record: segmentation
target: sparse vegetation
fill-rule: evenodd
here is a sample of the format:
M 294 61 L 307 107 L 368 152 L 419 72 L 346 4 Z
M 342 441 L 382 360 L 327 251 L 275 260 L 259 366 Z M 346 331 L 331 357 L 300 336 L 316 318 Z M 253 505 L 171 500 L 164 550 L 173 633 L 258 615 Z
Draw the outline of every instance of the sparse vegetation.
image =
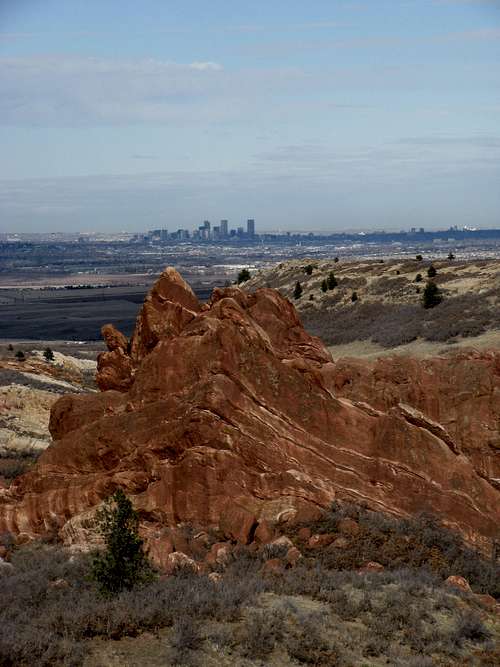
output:
M 293 296 L 295 300 L 299 299 L 302 295 L 303 291 L 302 287 L 299 281 L 297 281 L 294 288 Z
M 54 361 L 55 358 L 52 350 L 50 347 L 46 347 L 43 353 L 45 360 L 49 362 Z
M 424 666 L 423 656 L 431 654 L 442 667 L 466 664 L 475 650 L 495 664 L 492 643 L 500 631 L 473 596 L 442 584 L 449 573 L 459 573 L 469 580 L 474 591 L 499 595 L 500 567 L 465 547 L 458 536 L 442 528 L 431 516 L 400 521 L 355 505 L 335 503 L 322 519 L 309 527 L 317 533 L 338 533 L 343 520 L 350 519 L 360 528 L 342 548 L 309 549 L 298 537 L 300 525 L 287 534 L 303 553 L 303 559 L 292 569 L 285 569 L 280 576 L 262 576 L 262 567 L 266 557 L 282 558 L 286 549 L 267 549 L 267 557 L 244 547 L 238 548 L 217 584 L 191 572 L 149 581 L 111 597 L 98 595 L 98 589 L 86 575 L 91 565 L 91 556 L 49 545 L 35 544 L 15 548 L 7 534 L 0 541 L 11 549 L 12 570 L 1 574 L 2 604 L 0 608 L 0 665 L 17 666 L 82 665 L 87 656 L 97 650 L 93 664 L 108 664 L 98 655 L 103 645 L 93 639 L 111 640 L 142 635 L 140 647 L 157 646 L 166 664 L 221 665 L 226 667 L 252 664 L 363 665 L 378 657 L 380 664 Z M 386 565 L 384 571 L 359 575 L 356 570 L 369 559 Z M 141 652 L 141 664 L 148 665 L 146 654 Z
M 325 280 L 324 278 L 321 284 L 321 289 L 323 293 L 326 293 L 328 289 L 328 286 L 326 278 Z
M 29 470 L 37 459 L 39 454 L 31 450 L 27 450 L 18 453 L 0 455 L 0 477 L 3 477 L 8 484 L 9 484 L 15 479 Z
M 423 309 L 421 299 L 415 296 L 415 303 L 402 303 L 359 301 L 355 309 L 347 305 L 337 305 L 341 298 L 331 304 L 336 308 L 317 310 L 313 308 L 300 314 L 305 327 L 313 334 L 318 336 L 328 345 L 337 345 L 366 340 L 370 340 L 384 347 L 393 347 L 406 344 L 418 338 L 443 343 L 460 336 L 465 338 L 477 336 L 491 329 L 500 329 L 500 309 L 491 307 L 487 292 L 480 300 L 476 294 L 471 293 L 456 297 L 443 299 L 438 308 Z M 333 293 L 340 298 L 340 288 Z
M 354 291 L 351 295 L 351 302 L 355 302 L 358 301 L 358 295 L 356 291 Z
M 423 278 L 421 273 L 417 273 L 415 277 L 415 282 L 420 282 L 424 279 Z
M 419 262 L 423 260 L 423 256 L 421 254 L 417 254 L 416 257 L 416 261 L 420 261 Z
M 26 359 L 24 352 L 22 350 L 18 350 L 15 355 L 16 359 L 20 362 L 24 362 Z
M 455 259 L 455 255 L 450 251 L 447 257 L 447 258 L 449 261 L 453 261 Z
M 313 272 L 314 266 L 311 264 L 309 264 L 304 267 L 304 273 L 307 275 L 311 275 Z

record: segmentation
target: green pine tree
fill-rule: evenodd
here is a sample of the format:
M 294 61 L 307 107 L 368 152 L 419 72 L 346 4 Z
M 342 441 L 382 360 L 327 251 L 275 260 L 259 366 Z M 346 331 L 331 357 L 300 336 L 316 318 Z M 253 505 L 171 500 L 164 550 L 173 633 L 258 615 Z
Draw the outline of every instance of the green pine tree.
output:
M 325 280 L 324 278 L 321 284 L 321 288 L 322 292 L 326 292 L 328 290 L 328 286 L 326 278 Z
M 427 275 L 429 278 L 433 278 L 436 276 L 437 272 L 437 271 L 433 265 L 431 264 L 428 269 L 427 271 Z
M 442 297 L 439 290 L 437 286 L 433 281 L 429 281 L 426 286 L 423 293 L 422 298 L 422 302 L 423 306 L 427 309 L 432 308 L 438 305 L 442 301 Z
M 237 279 L 237 283 L 240 284 L 249 280 L 251 276 L 249 271 L 246 267 L 239 272 Z
M 338 284 L 333 271 L 331 271 L 328 276 L 327 281 L 327 286 L 329 290 L 331 290 L 335 288 Z
M 294 289 L 293 295 L 296 300 L 300 298 L 302 294 L 303 291 L 300 282 L 297 281 L 297 282 Z
M 112 496 L 107 499 L 102 509 L 98 511 L 97 516 L 98 530 L 104 538 L 105 550 L 94 555 L 91 577 L 95 580 L 102 594 L 107 595 L 115 595 L 123 590 L 130 590 L 136 585 L 152 579 L 152 570 L 147 559 L 143 546 L 143 541 L 138 534 L 138 527 L 139 521 L 137 512 L 133 508 L 131 502 L 120 487 Z
M 47 347 L 44 351 L 43 355 L 46 361 L 53 361 L 55 357 L 54 356 L 53 352 L 50 347 Z

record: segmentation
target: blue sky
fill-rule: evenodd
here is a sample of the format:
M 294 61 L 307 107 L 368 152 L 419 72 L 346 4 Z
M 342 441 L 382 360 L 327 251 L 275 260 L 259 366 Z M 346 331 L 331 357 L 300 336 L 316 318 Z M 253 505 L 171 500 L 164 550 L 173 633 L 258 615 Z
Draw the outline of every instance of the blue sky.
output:
M 400 229 L 418 225 L 438 229 L 449 225 L 500 226 L 500 0 L 338 0 L 303 2 L 277 0 L 251 3 L 88 0 L 0 0 L 0 231 L 78 231 L 194 227 L 204 219 L 229 218 L 234 225 L 254 216 L 259 230 L 293 229 L 297 230 Z

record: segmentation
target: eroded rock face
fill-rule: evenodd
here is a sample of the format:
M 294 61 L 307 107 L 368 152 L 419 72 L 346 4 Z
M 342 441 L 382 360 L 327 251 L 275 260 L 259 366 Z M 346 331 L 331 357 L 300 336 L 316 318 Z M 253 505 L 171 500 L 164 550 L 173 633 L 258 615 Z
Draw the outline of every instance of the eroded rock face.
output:
M 186 522 L 205 527 L 219 527 L 229 539 L 252 542 L 259 521 L 280 522 L 312 518 L 335 498 L 363 501 L 373 508 L 403 516 L 423 510 L 434 511 L 473 542 L 486 545 L 497 533 L 500 522 L 500 491 L 477 473 L 461 441 L 455 450 L 447 440 L 451 425 L 434 412 L 424 413 L 425 405 L 404 411 L 374 393 L 348 396 L 338 363 L 334 364 L 322 343 L 304 330 L 292 305 L 272 289 L 261 289 L 251 295 L 235 287 L 215 291 L 209 304 L 202 307 L 179 275 L 169 268 L 153 288 L 138 318 L 129 353 L 120 345 L 109 353 L 122 352 L 132 369 L 127 390 L 121 385 L 93 396 L 66 396 L 53 407 L 50 426 L 55 442 L 41 457 L 36 467 L 0 494 L 0 529 L 35 537 L 57 523 L 60 535 L 76 539 L 86 531 L 78 528 L 78 516 L 85 516 L 120 485 L 141 512 L 144 530 Z M 432 429 L 424 424 L 425 417 L 437 422 Z
M 428 430 L 448 444 L 451 449 L 468 457 L 479 474 L 500 488 L 500 351 L 475 352 L 471 351 L 450 356 L 426 359 L 417 359 L 399 356 L 380 358 L 373 362 L 354 359 L 341 359 L 336 363 L 333 381 L 335 394 L 354 400 L 369 402 L 374 408 L 386 412 L 392 410 L 402 413 L 408 421 Z

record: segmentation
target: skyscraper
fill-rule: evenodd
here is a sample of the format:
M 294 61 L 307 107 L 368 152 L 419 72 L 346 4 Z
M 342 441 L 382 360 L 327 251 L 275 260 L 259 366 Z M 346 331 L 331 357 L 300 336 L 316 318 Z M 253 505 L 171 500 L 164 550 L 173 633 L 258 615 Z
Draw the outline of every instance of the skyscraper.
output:
M 255 234 L 255 223 L 254 219 L 248 219 L 247 222 L 247 235 L 252 238 Z
M 228 233 L 228 220 L 224 219 L 220 221 L 220 236 L 224 238 L 225 237 L 227 237 Z

